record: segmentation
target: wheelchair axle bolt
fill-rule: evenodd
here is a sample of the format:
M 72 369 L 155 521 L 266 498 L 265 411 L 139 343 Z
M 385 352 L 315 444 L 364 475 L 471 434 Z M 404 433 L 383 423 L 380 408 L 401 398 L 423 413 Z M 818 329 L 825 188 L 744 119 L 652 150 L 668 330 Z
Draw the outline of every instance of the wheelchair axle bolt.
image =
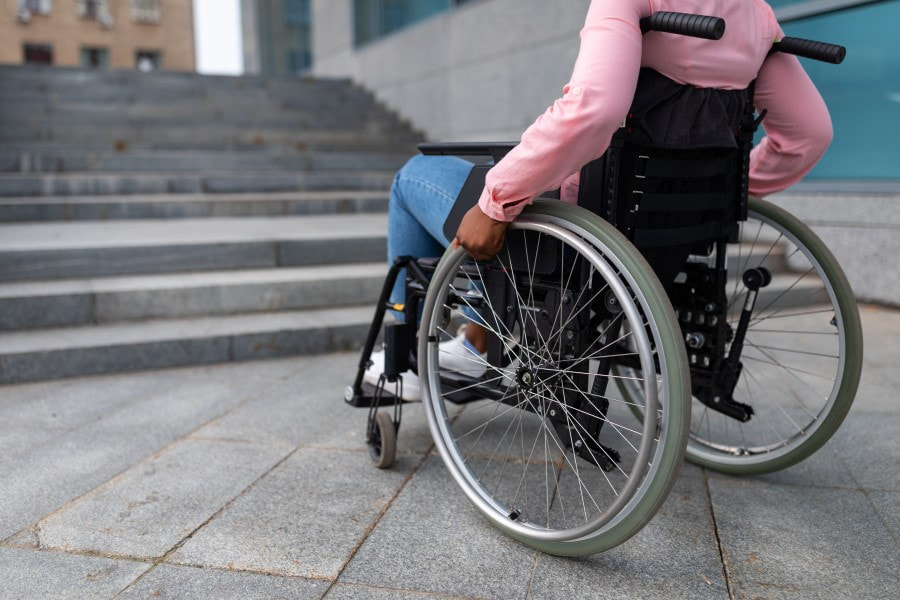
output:
M 516 380 L 518 384 L 522 387 L 527 389 L 531 388 L 535 378 L 534 375 L 530 369 L 526 367 L 521 367 L 518 371 L 516 375 Z

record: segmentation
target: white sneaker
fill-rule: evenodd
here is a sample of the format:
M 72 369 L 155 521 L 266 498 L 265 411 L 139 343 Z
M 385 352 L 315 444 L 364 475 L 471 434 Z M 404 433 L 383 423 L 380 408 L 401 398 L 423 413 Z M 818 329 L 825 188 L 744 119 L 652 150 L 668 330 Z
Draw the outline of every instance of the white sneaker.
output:
M 486 353 L 479 354 L 466 345 L 464 334 L 439 344 L 439 362 L 442 369 L 459 373 L 475 378 L 481 377 L 486 370 Z M 410 402 L 421 401 L 421 392 L 418 378 L 412 371 L 406 371 L 400 375 L 402 382 L 402 399 Z M 373 364 L 365 371 L 363 381 L 377 387 L 380 376 L 384 371 L 385 352 L 382 350 L 371 353 L 370 358 Z M 386 383 L 385 387 L 390 393 L 393 388 L 391 383 Z
M 416 402 L 421 401 L 421 393 L 418 378 L 412 371 L 407 371 L 400 374 L 400 380 L 402 380 L 402 390 L 400 395 L 402 399 L 411 402 Z M 365 371 L 363 381 L 373 386 L 377 386 L 381 375 L 384 371 L 385 354 L 384 350 L 371 352 L 370 359 L 373 364 Z M 394 393 L 396 383 L 385 382 L 385 389 L 390 393 Z
M 442 369 L 457 372 L 475 378 L 481 377 L 487 369 L 486 354 L 480 354 L 465 343 L 465 337 L 463 333 L 452 339 L 439 344 L 439 362 Z

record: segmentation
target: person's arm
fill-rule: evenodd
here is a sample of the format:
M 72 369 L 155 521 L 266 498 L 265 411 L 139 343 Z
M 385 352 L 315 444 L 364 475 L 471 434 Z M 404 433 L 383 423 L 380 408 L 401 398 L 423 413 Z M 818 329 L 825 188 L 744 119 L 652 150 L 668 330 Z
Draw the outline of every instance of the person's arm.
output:
M 831 120 L 823 99 L 795 56 L 775 52 L 765 62 L 759 72 L 756 85 L 754 101 L 757 111 L 768 110 L 763 122 L 766 135 L 751 153 L 749 191 L 751 195 L 763 196 L 784 190 L 798 181 L 809 172 L 822 156 L 831 142 L 833 134 Z M 779 31 L 778 39 L 784 34 Z
M 485 188 L 478 203 L 483 213 L 496 220 L 511 221 L 539 193 L 559 187 L 565 178 L 604 153 L 613 134 L 623 121 L 632 102 L 640 67 L 642 39 L 639 22 L 641 17 L 649 15 L 649 3 L 645 0 L 592 0 L 581 35 L 581 45 L 570 82 L 563 88 L 563 95 L 523 133 L 519 146 L 515 148 L 488 173 Z
M 541 192 L 558 188 L 566 178 L 605 152 L 613 135 L 626 116 L 634 95 L 640 67 L 642 41 L 639 20 L 650 13 L 647 0 L 592 0 L 581 36 L 581 45 L 572 76 L 559 99 L 524 132 L 520 143 L 488 172 L 485 187 L 477 205 L 466 214 L 453 241 L 453 247 L 461 245 L 474 256 L 481 259 L 492 257 L 502 245 L 506 226 Z

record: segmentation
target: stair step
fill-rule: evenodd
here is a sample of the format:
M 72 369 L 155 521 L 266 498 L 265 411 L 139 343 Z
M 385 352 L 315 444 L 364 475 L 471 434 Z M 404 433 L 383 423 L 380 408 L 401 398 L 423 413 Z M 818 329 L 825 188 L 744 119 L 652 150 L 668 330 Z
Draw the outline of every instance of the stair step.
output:
M 365 336 L 373 315 L 373 307 L 369 305 L 343 308 L 187 319 L 150 320 L 144 322 L 50 329 L 0 334 L 0 384 L 6 384 L 145 369 L 151 369 L 349 350 L 357 348 Z
M 0 174 L 0 197 L 79 195 L 108 195 L 180 193 L 184 194 L 217 193 L 283 192 L 325 190 L 388 190 L 395 173 L 392 169 L 381 171 L 321 171 L 253 173 L 99 173 L 79 174 L 60 173 L 48 174 Z
M 386 214 L 358 215 L 201 219 L 37 223 L 0 225 L 0 281 L 19 281 L 110 276 L 114 275 L 305 266 L 373 261 L 382 261 L 385 254 Z
M 153 126 L 144 127 L 122 126 L 99 128 L 75 124 L 58 128 L 48 128 L 42 125 L 33 126 L 23 124 L 0 129 L 0 146 L 17 146 L 49 143 L 76 146 L 85 143 L 95 146 L 101 144 L 108 148 L 159 148 L 227 150 L 253 150 L 263 148 L 327 149 L 380 149 L 412 147 L 421 140 L 420 136 L 402 128 L 383 130 L 352 129 L 319 131 L 313 130 L 304 131 L 287 128 L 266 129 L 243 127 L 231 127 L 219 124 L 193 127 L 175 127 Z
M 129 219 L 163 219 L 217 217 L 258 217 L 262 216 L 373 213 L 386 212 L 388 204 L 388 193 L 381 191 L 350 190 L 311 192 L 227 194 L 174 194 L 111 196 L 44 196 L 0 198 L 0 222 L 63 221 Z
M 93 152 L 82 149 L 68 151 L 9 153 L 0 146 L 0 172 L 21 173 L 132 172 L 136 173 L 168 172 L 317 171 L 332 171 L 336 170 L 355 171 L 397 170 L 409 159 L 410 151 L 310 151 L 283 153 L 256 151 L 235 152 L 151 150 L 116 153 L 111 148 L 102 152 Z
M 151 319 L 163 319 L 311 309 L 376 303 L 388 267 L 383 263 L 361 263 L 344 265 L 210 272 L 13 283 L 0 284 L 0 331 L 100 324 Z
M 215 126 L 272 129 L 280 127 L 291 127 L 298 131 L 334 129 L 341 130 L 367 128 L 389 131 L 398 127 L 398 119 L 372 103 L 359 102 L 354 105 L 335 106 L 331 103 L 320 107 L 302 106 L 292 108 L 284 104 L 262 104 L 258 101 L 235 101 L 219 105 L 204 101 L 193 100 L 185 103 L 160 102 L 152 104 L 83 102 L 73 99 L 58 103 L 50 103 L 32 100 L 13 100 L 0 97 L 0 127 L 11 128 L 26 126 L 31 128 L 42 127 L 46 130 L 57 130 L 76 125 L 102 128 L 119 127 L 142 127 L 175 125 L 181 127 Z

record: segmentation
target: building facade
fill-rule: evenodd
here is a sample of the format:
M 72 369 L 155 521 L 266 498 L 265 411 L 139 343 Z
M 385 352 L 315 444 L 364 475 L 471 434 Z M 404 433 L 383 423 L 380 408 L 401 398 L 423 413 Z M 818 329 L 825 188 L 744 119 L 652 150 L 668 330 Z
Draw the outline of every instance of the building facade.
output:
M 270 76 L 288 76 L 307 72 L 312 64 L 311 17 L 310 0 L 241 0 L 244 72 L 248 74 L 260 74 Z
M 571 72 L 579 42 L 578 33 L 591 0 L 429 0 L 418 3 L 407 0 L 313 0 L 313 48 L 314 74 L 354 78 L 433 139 L 514 139 L 558 97 Z M 838 67 L 806 60 L 802 61 L 831 108 L 836 133 L 834 146 L 809 178 L 851 180 L 900 180 L 900 140 L 895 136 L 871 136 L 872 132 L 900 131 L 900 38 L 892 31 L 900 21 L 900 0 L 771 0 L 787 34 L 843 44 L 849 49 L 846 61 Z
M 44 64 L 69 67 L 132 68 L 155 70 L 193 71 L 195 67 L 195 50 L 192 0 L 0 0 L 0 64 Z

